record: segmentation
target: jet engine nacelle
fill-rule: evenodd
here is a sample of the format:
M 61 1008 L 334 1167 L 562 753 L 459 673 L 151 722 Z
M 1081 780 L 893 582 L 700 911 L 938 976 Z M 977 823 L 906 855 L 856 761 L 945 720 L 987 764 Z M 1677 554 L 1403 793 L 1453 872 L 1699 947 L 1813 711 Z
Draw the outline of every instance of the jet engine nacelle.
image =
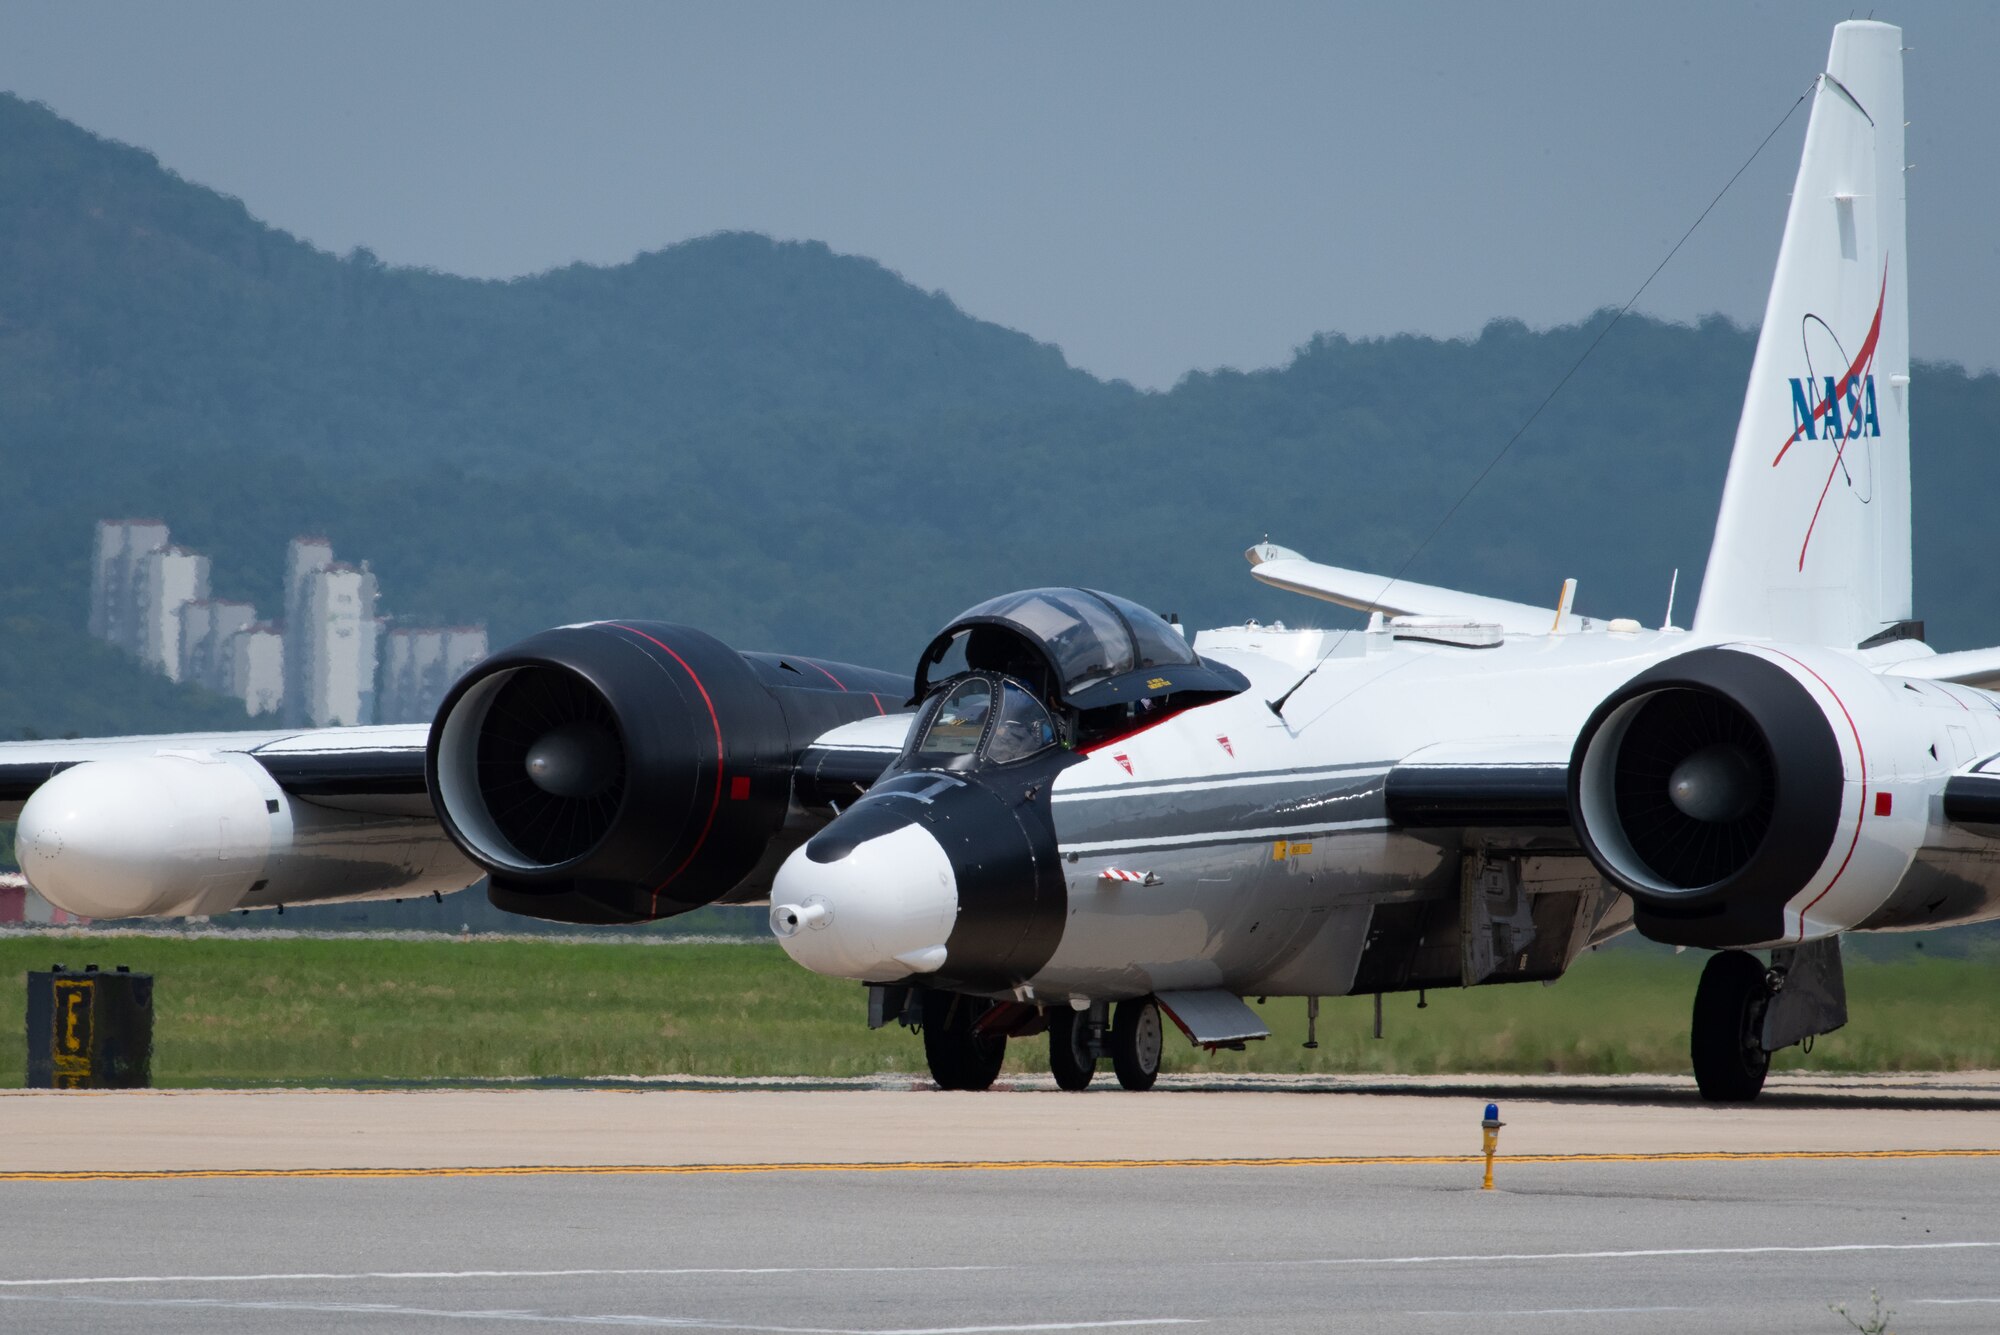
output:
M 239 908 L 430 894 L 460 889 L 478 876 L 429 820 L 336 810 L 291 798 L 256 759 L 244 753 L 166 749 L 152 754 L 85 762 L 61 771 L 37 788 L 20 812 L 16 841 L 18 860 L 31 886 L 54 906 L 81 916 L 102 919 L 224 913 Z
M 868 691 L 885 685 L 887 675 L 841 668 L 839 677 L 811 661 L 741 655 L 710 635 L 686 627 L 650 622 L 602 623 L 546 631 L 488 658 L 456 683 L 439 708 L 427 750 L 427 780 L 440 821 L 454 842 L 491 876 L 491 899 L 503 909 L 547 919 L 586 923 L 634 923 L 671 916 L 722 899 L 813 831 L 788 828 L 795 764 L 804 747 L 825 729 L 884 708 Z M 846 689 L 850 670 L 867 678 Z
M 1570 765 L 1570 804 L 1585 849 L 1604 876 L 1632 897 L 1640 931 L 1656 941 L 1717 949 L 1805 941 L 1844 930 L 1862 921 L 1894 892 L 1926 837 L 1932 794 L 1941 791 L 1947 771 L 1932 750 L 1933 729 L 1897 683 L 1840 654 L 1807 648 L 1736 645 L 1693 650 L 1644 671 L 1598 706 L 1579 734 Z

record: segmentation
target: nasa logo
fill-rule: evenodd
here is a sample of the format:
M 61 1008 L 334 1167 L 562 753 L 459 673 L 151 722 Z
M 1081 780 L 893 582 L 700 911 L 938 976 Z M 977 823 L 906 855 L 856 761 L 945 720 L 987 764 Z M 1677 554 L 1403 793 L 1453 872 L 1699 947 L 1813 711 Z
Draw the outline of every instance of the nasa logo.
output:
M 1824 376 L 1824 394 L 1817 394 L 1811 379 L 1790 378 L 1795 429 L 1791 440 L 1847 440 L 1881 435 L 1877 405 L 1874 375 L 1865 373 L 1857 382 L 1851 378 L 1842 383 L 1832 376 Z M 1843 421 L 1843 402 L 1847 414 Z
M 1793 429 L 1771 462 L 1778 468 L 1801 440 L 1830 443 L 1826 477 L 1821 484 L 1798 551 L 1797 568 L 1803 574 L 1811 542 L 1836 477 L 1844 480 L 1847 492 L 1864 506 L 1873 500 L 1873 447 L 1864 442 L 1882 436 L 1873 370 L 1880 344 L 1887 291 L 1888 268 L 1885 261 L 1875 314 L 1857 351 L 1850 358 L 1828 321 L 1808 311 L 1801 320 L 1802 353 L 1807 374 L 1788 378 Z M 1846 371 L 1839 376 L 1823 375 L 1814 369 L 1816 347 L 1820 365 L 1846 363 Z

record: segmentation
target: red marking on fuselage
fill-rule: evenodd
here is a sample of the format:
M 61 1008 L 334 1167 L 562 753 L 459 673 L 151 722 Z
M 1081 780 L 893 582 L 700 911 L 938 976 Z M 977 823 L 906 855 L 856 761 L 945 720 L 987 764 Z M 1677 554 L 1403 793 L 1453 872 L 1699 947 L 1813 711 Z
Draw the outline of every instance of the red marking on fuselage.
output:
M 1800 912 L 1799 940 L 1803 942 L 1806 916 L 1828 894 L 1844 873 L 1857 849 L 1862 823 L 1868 812 L 1868 787 L 1865 754 L 1858 729 L 1840 696 L 1821 675 L 1802 661 L 1780 650 L 1768 650 L 1793 662 L 1814 677 L 1836 702 L 1846 720 L 1855 744 L 1861 777 L 1861 790 L 1853 837 L 1846 855 L 1827 886 Z
M 1233 745 L 1229 737 L 1225 735 L 1218 735 L 1216 740 L 1233 759 L 1234 753 Z
M 810 660 L 803 660 L 834 682 L 838 688 L 844 692 L 848 690 L 842 682 L 824 666 Z
M 1134 774 L 1134 768 L 1128 756 L 1124 754 L 1117 754 L 1112 757 L 1129 775 Z
M 1120 743 L 1158 726 L 1188 709 L 1196 706 L 1189 705 L 1176 708 L 1163 708 L 1148 716 L 1146 721 L 1126 731 L 1077 749 L 1078 754 L 1088 756 L 1116 744 Z
M 714 790 L 710 807 L 695 844 L 683 862 L 651 891 L 651 908 L 657 912 L 659 894 L 688 867 L 704 845 L 718 812 L 723 790 L 724 749 L 718 714 L 709 695 L 699 677 L 685 659 L 670 646 L 637 628 L 619 623 L 608 623 L 645 639 L 667 653 L 689 676 L 705 704 L 711 719 L 716 745 L 716 773 Z

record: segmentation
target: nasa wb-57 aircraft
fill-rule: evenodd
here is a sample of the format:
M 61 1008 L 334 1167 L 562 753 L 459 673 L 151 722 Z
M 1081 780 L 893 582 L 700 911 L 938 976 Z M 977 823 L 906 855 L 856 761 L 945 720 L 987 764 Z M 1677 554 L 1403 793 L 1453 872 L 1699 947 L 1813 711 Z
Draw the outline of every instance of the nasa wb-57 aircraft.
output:
M 1045 1032 L 1058 1083 L 1080 1089 L 1107 1055 L 1127 1089 L 1154 1082 L 1166 1016 L 1198 1045 L 1236 1045 L 1268 1032 L 1243 997 L 1348 995 L 1556 979 L 1584 947 L 1634 927 L 1652 940 L 1713 950 L 1693 1003 L 1692 1064 L 1707 1098 L 1753 1098 L 1774 1052 L 1845 1022 L 1839 935 L 2000 917 L 2000 695 L 2000 649 L 1935 655 L 1912 619 L 1901 32 L 1879 22 L 1839 24 L 1811 118 L 1698 607 L 1689 630 L 1538 608 L 1331 568 L 1266 543 L 1248 554 L 1264 583 L 1373 613 L 1365 633 L 1237 627 L 1194 637 L 1131 602 L 1084 589 L 1036 589 L 981 602 L 943 628 L 909 677 L 808 658 L 743 652 L 686 626 L 611 620 L 550 630 L 494 655 L 454 685 L 432 725 L 0 746 L 0 800 L 19 805 L 18 856 L 31 884 L 57 906 L 98 919 L 170 915 L 459 889 L 483 875 L 504 910 L 583 925 L 645 923 L 710 903 L 770 903 L 771 928 L 804 967 L 869 984 L 870 1022 L 920 1028 L 932 1075 L 946 1088 L 985 1088 L 1010 1038 Z

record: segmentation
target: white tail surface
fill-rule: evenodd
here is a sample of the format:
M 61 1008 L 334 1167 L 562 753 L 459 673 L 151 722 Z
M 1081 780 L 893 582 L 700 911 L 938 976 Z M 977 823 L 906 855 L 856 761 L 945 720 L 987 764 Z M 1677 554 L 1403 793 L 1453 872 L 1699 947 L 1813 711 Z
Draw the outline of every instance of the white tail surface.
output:
M 1693 628 L 1697 632 L 1851 647 L 1911 617 L 1908 315 L 1905 248 L 1902 30 L 1879 22 L 1851 21 L 1836 26 L 1826 72 L 1819 81 Z

